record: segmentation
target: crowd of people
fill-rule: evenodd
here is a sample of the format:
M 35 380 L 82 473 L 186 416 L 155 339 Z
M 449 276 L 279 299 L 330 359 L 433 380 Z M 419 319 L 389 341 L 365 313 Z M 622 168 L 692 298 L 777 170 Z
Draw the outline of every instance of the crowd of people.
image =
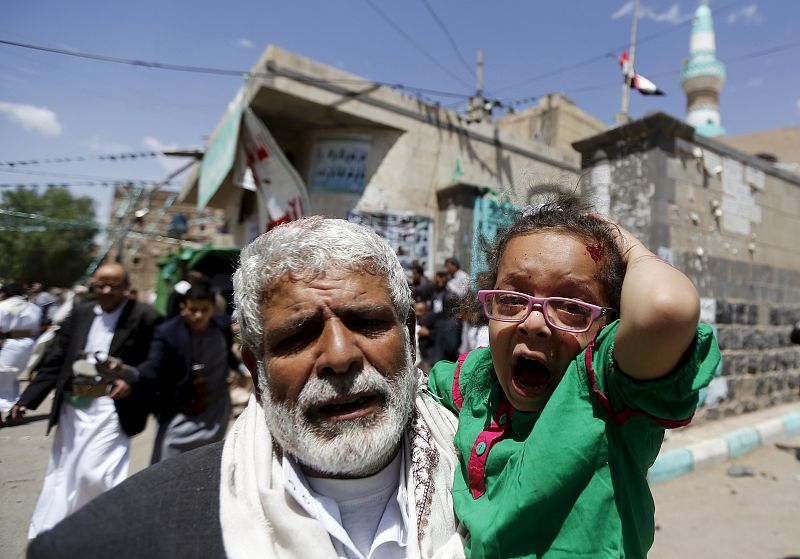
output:
M 482 313 L 473 313 L 465 302 L 470 292 L 470 277 L 461 267 L 459 261 L 451 256 L 445 262 L 446 268 L 436 271 L 433 280 L 428 279 L 422 266 L 416 262 L 412 264 L 410 286 L 412 293 L 417 322 L 416 332 L 417 350 L 417 366 L 426 374 L 434 364 L 442 360 L 455 361 L 460 354 L 470 349 L 488 346 L 488 321 Z
M 701 388 L 711 382 L 720 354 L 710 328 L 699 323 L 699 296 L 688 279 L 611 221 L 595 213 L 574 195 L 558 194 L 546 205 L 525 208 L 497 235 L 486 255 L 489 267 L 472 281 L 453 257 L 430 280 L 416 263 L 409 279 L 389 245 L 371 230 L 343 220 L 312 217 L 278 226 L 243 249 L 234 279 L 235 321 L 214 312 L 214 296 L 200 277 L 175 292 L 178 315 L 165 321 L 152 307 L 128 299 L 128 277 L 120 264 L 100 266 L 89 289 L 95 300 L 74 307 L 9 416 L 15 421 L 56 390 L 49 427 L 57 425 L 47 476 L 30 528 L 29 557 L 264 557 L 645 557 L 654 537 L 653 504 L 645 478 L 667 428 L 689 423 Z M 130 438 L 142 430 L 150 412 L 159 422 L 151 467 L 126 481 Z M 226 436 L 230 405 L 226 382 L 231 371 L 252 373 L 254 384 L 250 401 Z M 242 352 L 234 351 L 233 328 L 238 330 Z

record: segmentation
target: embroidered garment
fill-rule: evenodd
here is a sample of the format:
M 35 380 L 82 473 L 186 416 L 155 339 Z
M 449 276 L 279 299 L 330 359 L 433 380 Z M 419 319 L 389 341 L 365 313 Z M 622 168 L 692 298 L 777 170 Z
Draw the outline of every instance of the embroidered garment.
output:
M 232 559 L 272 557 L 317 558 L 339 557 L 328 531 L 297 502 L 286 489 L 281 456 L 269 433 L 261 406 L 251 397 L 250 402 L 229 433 L 223 447 L 220 493 L 220 520 L 226 554 Z M 406 556 L 410 558 L 451 558 L 464 556 L 462 533 L 454 515 L 451 488 L 456 461 L 452 443 L 456 425 L 454 416 L 435 402 L 426 394 L 419 392 L 415 402 L 415 419 L 403 438 L 404 452 L 411 457 L 411 466 L 406 465 L 404 494 L 408 536 Z

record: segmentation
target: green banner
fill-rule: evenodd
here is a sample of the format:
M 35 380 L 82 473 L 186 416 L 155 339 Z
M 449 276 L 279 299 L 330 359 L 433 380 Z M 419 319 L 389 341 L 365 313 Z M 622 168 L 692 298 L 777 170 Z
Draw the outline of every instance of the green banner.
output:
M 242 112 L 242 108 L 240 102 L 236 102 L 221 125 L 212 136 L 200 167 L 197 205 L 198 209 L 203 209 L 219 188 L 229 173 L 234 163 L 239 138 L 239 134 Z

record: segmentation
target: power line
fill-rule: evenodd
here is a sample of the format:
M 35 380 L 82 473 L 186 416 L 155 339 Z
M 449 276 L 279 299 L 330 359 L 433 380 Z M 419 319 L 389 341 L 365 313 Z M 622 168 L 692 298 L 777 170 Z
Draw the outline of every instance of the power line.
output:
M 14 167 L 19 166 L 35 165 L 59 163 L 81 162 L 97 160 L 106 161 L 123 161 L 157 157 L 160 153 L 152 151 L 147 152 L 132 152 L 112 154 L 50 158 L 12 161 L 0 162 L 0 166 Z
M 371 0 L 365 0 L 366 3 L 388 24 L 396 31 L 410 44 L 415 48 L 429 60 L 457 82 L 468 87 L 472 87 L 465 82 L 448 68 L 431 55 L 400 27 Z
M 765 56 L 799 47 L 800 41 L 793 41 L 791 42 L 750 52 L 727 60 L 725 64 L 729 65 L 733 63 Z M 566 93 L 590 91 L 618 86 L 619 82 L 612 83 L 597 84 L 564 90 Z M 681 73 L 679 69 L 665 71 L 648 74 L 650 77 L 655 78 L 673 75 Z M 538 97 L 533 96 L 515 100 L 503 101 L 501 105 L 506 106 L 520 104 L 526 101 L 534 100 Z
M 241 70 L 216 68 L 173 64 L 160 62 L 129 59 L 67 49 L 63 49 L 0 39 L 0 44 L 67 56 L 111 63 L 135 66 L 153 69 L 204 74 L 228 76 L 237 76 L 246 78 L 267 77 L 272 77 L 275 72 L 256 72 Z M 307 80 L 310 83 L 342 83 L 363 84 L 367 86 L 377 85 L 397 89 L 401 89 L 411 92 L 419 92 L 442 96 L 462 97 L 466 98 L 470 96 L 459 93 L 441 91 L 397 83 L 380 82 L 361 78 L 328 78 L 322 79 L 312 78 Z
M 178 71 L 185 72 L 208 74 L 228 76 L 245 77 L 249 75 L 248 71 L 235 70 L 218 68 L 183 65 L 129 59 L 104 55 L 88 53 L 67 49 L 63 49 L 23 43 L 0 39 L 0 44 L 2 44 L 35 50 L 70 56 L 106 62 L 131 65 L 146 68 Z
M 35 189 L 38 188 L 59 188 L 82 187 L 115 187 L 123 184 L 146 188 L 158 184 L 158 181 L 136 181 L 127 180 L 123 181 L 100 181 L 72 182 L 58 182 L 36 183 L 0 183 L 0 189 L 27 188 Z M 167 186 L 180 186 L 173 183 L 167 183 Z
M 556 68 L 522 81 L 495 89 L 495 92 L 507 91 L 521 86 L 530 84 L 551 77 L 588 66 L 607 58 L 616 58 L 619 52 L 629 49 L 629 45 L 626 44 L 579 62 Z M 693 18 L 688 18 L 687 20 L 666 29 L 655 32 L 638 39 L 637 44 L 641 44 L 670 33 L 680 30 L 689 23 L 691 23 Z M 715 10 L 718 15 L 722 15 L 746 2 L 735 1 Z
M 111 182 L 128 184 L 133 183 L 138 183 L 148 185 L 158 182 L 154 180 L 108 177 L 92 175 L 85 175 L 69 173 L 64 173 L 32 170 L 16 169 L 1 169 L 0 174 L 7 173 L 31 175 L 57 178 L 61 178 L 100 182 Z
M 421 0 L 429 13 L 436 22 L 445 35 L 457 56 L 468 72 L 471 76 L 475 77 L 475 70 L 466 60 L 460 51 L 453 37 L 444 23 L 434 11 L 428 0 Z

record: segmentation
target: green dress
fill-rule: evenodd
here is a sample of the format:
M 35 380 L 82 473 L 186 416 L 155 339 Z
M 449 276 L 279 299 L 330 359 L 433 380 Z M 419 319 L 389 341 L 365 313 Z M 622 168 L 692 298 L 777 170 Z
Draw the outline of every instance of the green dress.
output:
M 654 538 L 654 505 L 645 474 L 658 455 L 665 428 L 689 424 L 698 402 L 698 391 L 711 381 L 721 356 L 710 326 L 700 323 L 693 343 L 674 372 L 655 381 L 636 381 L 621 373 L 613 358 L 613 347 L 618 321 L 603 329 L 586 349 L 577 356 L 542 411 L 529 413 L 514 410 L 505 399 L 494 372 L 489 348 L 475 350 L 461 357 L 458 363 L 440 362 L 430 372 L 429 390 L 460 418 L 454 441 L 460 463 L 455 475 L 453 497 L 456 514 L 470 533 L 465 549 L 469 557 L 645 558 Z

